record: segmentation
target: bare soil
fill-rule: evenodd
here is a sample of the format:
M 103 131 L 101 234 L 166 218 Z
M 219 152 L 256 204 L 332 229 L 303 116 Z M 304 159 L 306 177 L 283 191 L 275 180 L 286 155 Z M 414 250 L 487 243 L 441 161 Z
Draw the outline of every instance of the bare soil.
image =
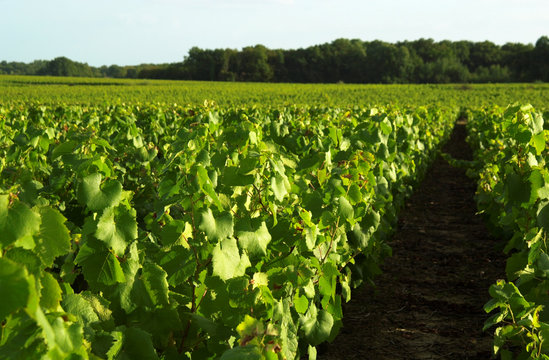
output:
M 483 310 L 483 306 L 490 298 L 488 291 L 489 286 L 504 275 L 505 264 L 501 241 L 490 235 L 481 217 L 477 215 L 474 201 L 475 183 L 465 175 L 465 170 L 452 167 L 440 157 L 433 164 L 426 177 L 400 214 L 396 233 L 389 243 L 393 250 L 393 256 L 387 259 L 382 267 L 383 274 L 375 279 L 376 287 L 364 286 L 353 292 L 352 300 L 344 307 L 344 324 L 339 335 L 332 344 L 327 344 L 319 349 L 320 360 L 345 359 L 397 360 L 404 359 L 491 359 L 493 333 L 489 330 L 482 333 L 483 322 L 489 317 Z M 466 131 L 463 123 L 458 123 L 451 138 L 443 150 L 458 159 L 471 160 L 472 154 L 465 141 Z

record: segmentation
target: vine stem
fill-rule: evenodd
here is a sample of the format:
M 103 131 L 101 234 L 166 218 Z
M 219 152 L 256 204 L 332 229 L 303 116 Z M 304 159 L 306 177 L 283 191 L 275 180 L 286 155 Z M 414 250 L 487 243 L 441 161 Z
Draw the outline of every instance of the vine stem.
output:
M 339 225 L 340 216 L 338 218 L 335 225 L 335 226 L 332 231 L 331 235 L 330 244 L 321 262 L 323 264 L 324 264 L 327 258 L 327 257 L 331 251 L 333 245 L 335 234 Z
M 254 188 L 258 193 L 258 199 L 260 204 L 265 212 L 272 214 L 269 209 L 265 206 L 261 198 L 261 190 L 257 188 L 258 187 L 254 184 L 252 184 Z

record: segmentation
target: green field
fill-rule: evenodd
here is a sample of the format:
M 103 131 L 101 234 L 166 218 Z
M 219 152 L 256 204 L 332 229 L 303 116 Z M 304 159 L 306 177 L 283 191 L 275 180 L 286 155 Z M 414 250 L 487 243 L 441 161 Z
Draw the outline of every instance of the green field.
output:
M 133 80 L 23 76 L 5 76 L 0 76 L 0 103 L 19 102 L 82 104 L 145 103 L 178 104 L 201 104 L 207 99 L 221 106 L 236 105 L 266 105 L 273 106 L 306 105 L 351 107 L 358 106 L 363 107 L 385 105 L 403 105 L 408 106 L 434 104 L 472 108 L 495 105 L 504 106 L 514 102 L 529 103 L 539 109 L 547 108 L 549 101 L 549 84 L 495 84 L 413 85 L 359 85 L 337 84 L 279 84 L 146 80 Z
M 343 304 L 351 299 L 351 289 L 370 281 L 381 272 L 379 265 L 392 251 L 386 241 L 395 229 L 398 213 L 447 141 L 457 119 L 466 116 L 470 124 L 470 143 L 478 148 L 476 160 L 465 164 L 479 179 L 480 209 L 484 206 L 496 226 L 503 225 L 514 232 L 512 245 L 520 251 L 509 262 L 527 281 L 534 272 L 536 289 L 522 294 L 508 283 L 503 294 L 492 286 L 494 301 L 486 310 L 501 309 L 486 325 L 504 324 L 495 338 L 501 347 L 507 341 L 548 354 L 544 342 L 549 326 L 540 304 L 548 303 L 549 263 L 545 241 L 549 220 L 549 174 L 545 169 L 549 131 L 542 117 L 548 118 L 549 84 L 467 85 L 325 85 L 226 83 L 0 76 L 0 266 L 0 358 L 95 359 L 271 359 L 316 358 L 316 346 L 335 338 L 343 322 Z M 532 103 L 538 111 L 528 106 L 503 109 L 514 103 Z M 522 311 L 517 323 L 509 309 Z M 527 330 L 533 340 L 528 343 L 520 335 Z

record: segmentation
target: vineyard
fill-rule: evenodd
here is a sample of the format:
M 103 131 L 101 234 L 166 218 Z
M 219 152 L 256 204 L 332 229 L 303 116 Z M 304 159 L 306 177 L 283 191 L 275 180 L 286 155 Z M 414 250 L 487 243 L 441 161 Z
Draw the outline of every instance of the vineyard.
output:
M 421 105 L 421 92 L 437 91 L 426 87 L 378 88 L 387 99 L 365 106 L 339 94 L 323 105 L 320 100 L 330 89 L 321 87 L 309 104 L 285 104 L 293 98 L 288 89 L 275 94 L 275 88 L 255 95 L 274 98 L 263 106 L 242 97 L 218 99 L 204 88 L 202 101 L 187 100 L 186 105 L 155 103 L 137 87 L 124 85 L 111 103 L 79 101 L 91 92 L 116 85 L 74 85 L 75 101 L 67 101 L 65 90 L 49 94 L 40 88 L 10 84 L 8 99 L 0 104 L 0 216 L 0 359 L 186 359 L 316 359 L 318 346 L 334 339 L 345 322 L 344 307 L 357 287 L 374 283 L 383 263 L 392 253 L 388 241 L 395 232 L 398 216 L 451 135 L 456 119 L 467 119 L 468 140 L 476 155 L 472 161 L 461 161 L 442 154 L 451 165 L 465 168 L 478 183 L 477 207 L 502 242 L 508 241 L 507 281 L 493 279 L 485 329 L 494 332 L 494 350 L 504 358 L 549 358 L 549 320 L 543 311 L 547 302 L 549 259 L 545 240 L 549 222 L 549 175 L 545 167 L 549 126 L 543 122 L 548 116 L 530 106 L 507 106 L 505 88 L 478 88 L 484 95 L 473 108 L 458 104 L 461 90 L 452 89 L 451 97 Z M 542 84 L 524 95 L 541 110 L 548 100 Z M 33 98 L 33 91 L 41 92 L 35 101 L 19 102 L 17 93 Z M 417 103 L 405 103 L 407 91 L 416 93 Z M 160 81 L 161 91 L 181 91 Z M 501 96 L 501 107 L 486 104 Z

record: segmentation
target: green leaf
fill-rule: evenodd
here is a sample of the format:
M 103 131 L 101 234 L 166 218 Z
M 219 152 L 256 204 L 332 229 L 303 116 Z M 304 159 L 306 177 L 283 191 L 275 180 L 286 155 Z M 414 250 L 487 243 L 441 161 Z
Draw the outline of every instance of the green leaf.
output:
M 47 207 L 42 207 L 39 210 L 42 221 L 41 222 L 39 232 L 36 238 L 36 252 L 40 257 L 46 267 L 51 267 L 56 257 L 67 254 L 71 248 L 70 235 L 69 231 L 65 225 L 66 218 L 57 210 Z
M 541 202 L 538 207 L 537 218 L 537 222 L 538 226 L 542 227 L 547 231 L 549 231 L 549 202 Z
M 282 356 L 288 359 L 293 359 L 297 357 L 298 341 L 297 329 L 294 320 L 290 306 L 289 299 L 276 301 L 274 305 L 272 322 L 280 325 L 280 332 L 277 337 L 277 341 L 281 347 L 281 352 Z
M 264 221 L 259 222 L 255 218 L 251 221 L 245 218 L 245 221 L 240 222 L 237 224 L 236 237 L 238 238 L 238 242 L 241 248 L 245 250 L 251 255 L 256 255 L 260 256 L 266 254 L 266 248 L 271 240 L 271 236 Z
M 549 256 L 545 253 L 541 253 L 537 261 L 536 265 L 536 272 L 538 272 L 542 274 L 545 279 L 549 278 Z
M 129 247 L 126 257 L 126 261 L 121 264 L 121 265 L 125 279 L 124 283 L 119 285 L 118 288 L 121 306 L 126 313 L 131 313 L 138 305 L 134 300 L 135 288 L 137 288 L 140 281 L 137 275 L 141 267 L 137 246 L 137 241 L 134 241 Z M 147 296 L 145 289 L 141 292 L 140 290 L 138 295 L 140 299 Z
M 362 201 L 362 194 L 359 186 L 355 183 L 353 183 L 349 188 L 348 194 L 349 200 L 352 205 L 356 205 Z
M 297 312 L 301 314 L 303 314 L 307 311 L 309 304 L 309 302 L 306 296 L 302 295 L 298 296 L 297 292 L 294 297 L 294 307 Z
M 161 230 L 160 237 L 163 245 L 167 246 L 182 245 L 186 247 L 190 246 L 182 239 L 192 237 L 192 226 L 188 223 L 184 221 L 180 220 L 172 220 L 164 225 Z
M 516 136 L 514 136 L 514 138 L 518 143 L 523 144 L 527 144 L 529 143 L 531 138 L 532 138 L 532 131 L 530 130 L 525 130 L 516 134 Z
M 523 181 L 522 177 L 515 173 L 508 173 L 505 184 L 506 185 L 507 195 L 510 204 L 514 204 L 519 205 L 523 203 L 527 203 L 530 199 L 531 190 L 531 186 L 529 181 Z
M 217 244 L 212 253 L 213 271 L 213 275 L 219 276 L 223 280 L 227 280 L 235 277 L 244 275 L 246 269 L 251 265 L 248 257 L 245 253 L 240 256 L 236 241 L 233 237 L 222 241 Z
M 545 182 L 543 175 L 540 170 L 534 169 L 529 176 L 529 180 L 531 184 L 531 191 L 529 204 L 530 203 L 534 204 L 538 197 L 543 199 L 547 198 L 549 194 L 548 192 L 549 188 Z
M 355 223 L 354 216 L 354 210 L 351 204 L 344 196 L 340 196 L 338 202 L 338 215 L 340 218 L 345 220 L 352 225 Z
M 206 169 L 202 165 L 198 165 L 196 170 L 198 182 L 200 188 L 204 193 L 210 197 L 219 210 L 223 209 L 221 202 L 215 191 L 214 186 L 210 178 Z
M 506 268 L 506 273 L 509 280 L 514 280 L 518 277 L 517 273 L 525 268 L 528 262 L 528 255 L 527 251 L 522 251 L 513 254 L 512 256 L 507 259 Z
M 4 248 L 18 241 L 28 240 L 39 231 L 40 225 L 40 215 L 34 212 L 26 205 L 16 200 L 10 208 L 9 203 L 9 195 L 0 195 L 0 246 Z
M 244 342 L 249 342 L 250 339 L 265 332 L 264 324 L 260 321 L 246 314 L 244 319 L 236 328 L 237 331 L 241 339 L 241 344 Z
M 196 261 L 191 251 L 181 246 L 177 245 L 170 248 L 171 249 L 160 258 L 159 265 L 167 272 L 167 280 L 170 285 L 174 287 L 187 281 L 194 274 L 196 267 Z
M 159 266 L 151 262 L 146 262 L 143 266 L 142 276 L 144 284 L 151 299 L 154 305 L 167 306 L 169 301 L 168 298 L 168 290 L 167 273 Z
M 315 305 L 311 304 L 305 316 L 301 320 L 301 324 L 300 328 L 303 333 L 306 340 L 311 345 L 315 346 L 325 341 L 329 338 L 334 322 L 332 315 L 327 310 L 321 309 L 319 313 Z
M 52 151 L 51 155 L 51 159 L 53 160 L 62 155 L 70 154 L 71 153 L 78 147 L 79 143 L 79 142 L 75 140 L 71 140 L 62 143 L 56 146 Z
M 91 239 L 82 246 L 75 260 L 75 262 L 81 266 L 86 280 L 92 283 L 98 282 L 107 285 L 112 285 L 126 281 L 125 279 L 124 273 L 120 265 L 120 263 L 113 253 L 108 250 L 101 242 Z
M 505 319 L 508 313 L 507 309 L 505 309 L 505 310 L 499 313 L 493 314 L 490 318 L 486 320 L 483 327 L 483 331 L 485 331 L 494 325 L 498 324 L 499 323 Z
M 76 316 L 85 326 L 90 326 L 100 321 L 99 317 L 90 303 L 82 294 L 69 294 L 64 296 L 62 303 L 62 306 L 65 311 Z
M 539 134 L 533 136 L 531 140 L 531 144 L 533 145 L 536 150 L 537 155 L 541 155 L 543 151 L 546 147 L 545 136 L 544 132 L 540 132 Z
M 155 360 L 159 359 L 155 351 L 150 334 L 140 329 L 131 327 L 125 329 L 124 334 L 124 344 L 121 352 L 125 355 L 124 359 L 132 359 Z
M 316 347 L 309 345 L 308 344 L 308 349 L 307 351 L 308 355 L 308 359 L 311 360 L 316 360 L 317 358 L 317 351 Z
M 287 187 L 289 187 L 289 183 L 287 177 L 283 176 L 278 173 L 271 179 L 271 188 L 276 199 L 280 202 L 282 202 L 284 198 L 288 193 Z
M 241 173 L 238 168 L 234 167 L 225 167 L 223 171 L 223 179 L 222 184 L 229 186 L 244 186 L 253 184 L 254 180 L 254 175 L 246 175 Z
M 78 323 L 66 323 L 62 317 L 58 317 L 53 321 L 51 325 L 55 338 L 55 344 L 59 351 L 63 353 L 64 357 L 69 357 L 65 355 L 82 353 L 83 343 L 83 331 L 82 324 Z M 53 344 L 48 344 L 51 348 Z
M 215 322 L 208 319 L 198 314 L 193 313 L 189 315 L 191 320 L 193 324 L 197 326 L 204 331 L 213 338 L 223 339 L 227 339 L 234 334 L 234 330 L 230 329 L 225 326 L 220 322 Z
M 0 292 L 1 296 L 0 307 L 0 321 L 6 318 L 10 314 L 22 308 L 26 307 L 30 297 L 32 284 L 28 279 L 26 270 L 21 266 L 5 258 L 0 258 Z
M 115 180 L 106 181 L 101 187 L 102 175 L 99 173 L 95 173 L 87 176 L 81 180 L 77 188 L 77 198 L 80 203 L 87 206 L 91 210 L 97 212 L 109 207 L 113 207 L 119 203 L 122 197 L 122 187 L 121 183 Z
M 249 344 L 245 346 L 238 346 L 231 349 L 223 353 L 220 360 L 259 360 L 263 359 L 261 351 L 257 345 L 253 344 Z
M 233 218 L 231 214 L 226 212 L 222 214 L 216 219 L 213 214 L 209 208 L 204 212 L 202 214 L 202 220 L 199 228 L 205 232 L 207 237 L 210 241 L 215 242 L 232 236 L 234 231 Z
M 40 258 L 33 251 L 25 249 L 18 247 L 13 247 L 6 251 L 5 258 L 9 259 L 18 264 L 24 266 L 29 274 L 33 274 L 37 278 L 41 276 L 44 269 L 44 266 Z
M 129 209 L 124 206 L 106 208 L 105 210 L 99 219 L 95 235 L 98 239 L 103 241 L 113 249 L 116 255 L 121 256 L 123 255 L 128 244 L 137 238 L 137 232 L 136 211 L 132 208 Z
M 40 306 L 46 309 L 56 310 L 61 300 L 62 296 L 62 291 L 57 280 L 53 276 L 50 272 L 43 272 L 40 282 L 42 287 L 40 295 Z
M 362 231 L 360 224 L 355 224 L 353 227 L 352 231 L 347 233 L 347 237 L 351 244 L 358 249 L 365 249 L 368 245 L 368 244 L 370 237 Z

